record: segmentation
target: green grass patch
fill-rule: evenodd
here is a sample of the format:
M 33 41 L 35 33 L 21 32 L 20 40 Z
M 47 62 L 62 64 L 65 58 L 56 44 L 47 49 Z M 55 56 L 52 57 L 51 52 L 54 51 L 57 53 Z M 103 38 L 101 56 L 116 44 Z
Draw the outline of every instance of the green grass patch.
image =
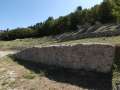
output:
M 34 73 L 30 72 L 31 73 L 27 73 L 23 75 L 23 78 L 28 79 L 34 79 L 36 76 Z

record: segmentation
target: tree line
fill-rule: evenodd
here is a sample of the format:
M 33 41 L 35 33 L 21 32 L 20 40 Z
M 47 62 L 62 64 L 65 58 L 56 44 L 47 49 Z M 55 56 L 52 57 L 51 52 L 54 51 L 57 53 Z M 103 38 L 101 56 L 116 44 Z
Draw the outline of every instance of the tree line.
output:
M 0 38 L 3 40 L 12 40 L 18 38 L 24 38 L 35 37 L 39 37 L 53 35 L 61 34 L 65 32 L 69 32 L 77 30 L 79 28 L 76 26 L 81 25 L 83 25 L 87 23 L 91 24 L 89 25 L 93 25 L 97 22 L 104 23 L 102 24 L 109 23 L 119 23 L 120 21 L 120 0 L 104 0 L 100 5 L 96 5 L 93 7 L 89 9 L 82 9 L 82 8 L 80 5 L 74 12 L 69 14 L 69 15 L 59 17 L 58 19 L 54 19 L 53 17 L 48 17 L 48 19 L 46 21 L 38 23 L 32 26 L 30 26 L 26 28 L 18 28 L 11 30 L 7 30 L 1 33 L 0 34 Z

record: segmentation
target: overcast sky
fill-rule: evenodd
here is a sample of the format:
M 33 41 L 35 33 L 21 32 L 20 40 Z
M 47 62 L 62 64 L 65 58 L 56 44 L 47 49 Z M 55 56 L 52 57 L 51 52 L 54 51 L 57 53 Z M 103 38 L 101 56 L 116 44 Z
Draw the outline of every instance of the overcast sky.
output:
M 9 29 L 20 27 L 24 27 L 28 26 L 33 25 L 36 23 L 46 20 L 49 16 L 53 16 L 54 18 L 58 18 L 57 17 L 66 15 L 74 11 L 75 11 L 75 10 L 78 6 L 82 6 L 84 8 L 89 8 L 95 5 L 95 4 L 99 4 L 104 0 L 0 0 L 0 29 L 2 29 L 11 28 Z

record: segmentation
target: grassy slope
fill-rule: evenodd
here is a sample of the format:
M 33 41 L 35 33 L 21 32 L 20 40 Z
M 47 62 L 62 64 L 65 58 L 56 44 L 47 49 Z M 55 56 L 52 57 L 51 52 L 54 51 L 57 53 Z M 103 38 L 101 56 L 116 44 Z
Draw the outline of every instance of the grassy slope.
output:
M 32 39 L 33 38 L 25 39 L 19 39 L 11 41 L 0 41 L 0 48 L 4 48 L 2 49 L 6 48 L 4 49 L 14 48 L 19 47 L 17 48 L 22 47 L 31 47 L 37 45 L 44 46 L 49 45 L 53 44 L 51 45 L 56 44 L 68 44 L 83 43 L 108 43 L 112 44 L 110 43 L 115 44 L 120 44 L 120 36 L 116 36 L 112 37 L 107 37 L 93 38 L 89 38 L 77 40 L 62 42 L 58 42 L 53 39 L 51 39 L 47 37 L 40 38 L 36 38 Z
M 47 45 L 49 45 L 56 42 L 56 41 L 47 37 L 42 37 L 44 38 L 37 38 L 31 39 L 33 38 L 23 39 L 18 39 L 10 41 L 0 41 L 0 48 L 3 49 L 9 49 L 13 48 L 17 49 L 18 48 L 19 49 L 21 47 L 31 47 L 37 45 L 44 45 L 42 46 Z
M 89 38 L 77 40 L 70 41 L 62 42 L 66 44 L 79 43 L 105 43 L 116 44 L 120 44 L 120 36 L 115 36 L 111 37 L 105 37 L 93 38 Z

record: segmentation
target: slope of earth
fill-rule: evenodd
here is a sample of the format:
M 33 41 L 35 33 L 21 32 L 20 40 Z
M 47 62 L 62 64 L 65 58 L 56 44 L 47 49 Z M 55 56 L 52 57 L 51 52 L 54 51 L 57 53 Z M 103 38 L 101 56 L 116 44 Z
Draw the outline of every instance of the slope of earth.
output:
M 39 45 L 40 46 L 57 45 L 55 44 L 74 44 L 79 43 L 77 44 L 82 43 L 108 43 L 112 44 L 110 43 L 115 44 L 120 44 L 120 36 L 113 36 L 111 37 L 106 37 L 92 38 L 88 38 L 84 39 L 74 40 L 62 42 L 56 41 L 56 40 L 49 37 L 37 38 L 35 38 L 31 39 L 33 38 L 22 39 L 18 39 L 11 41 L 0 41 L 0 50 L 4 50 L 8 49 L 6 50 L 11 49 L 16 49 L 14 50 L 19 49 L 21 50 L 23 48 L 27 48 Z
M 18 39 L 10 41 L 0 41 L 0 50 L 4 50 L 13 49 L 17 50 L 15 49 L 19 50 L 20 49 L 21 50 L 22 49 L 31 47 L 36 45 L 40 45 L 45 46 L 43 45 L 48 45 L 52 44 L 56 42 L 56 40 L 55 40 L 50 37 L 44 37 L 40 38 L 30 38 L 22 39 Z
M 76 30 L 73 32 L 65 33 L 58 35 L 55 36 L 56 39 L 60 41 L 64 41 L 75 40 L 87 38 L 97 37 L 101 37 L 106 36 L 104 37 L 110 36 L 108 37 L 120 35 L 120 24 L 103 24 L 97 23 L 94 25 L 85 24 L 81 26 L 78 26 L 78 30 Z

